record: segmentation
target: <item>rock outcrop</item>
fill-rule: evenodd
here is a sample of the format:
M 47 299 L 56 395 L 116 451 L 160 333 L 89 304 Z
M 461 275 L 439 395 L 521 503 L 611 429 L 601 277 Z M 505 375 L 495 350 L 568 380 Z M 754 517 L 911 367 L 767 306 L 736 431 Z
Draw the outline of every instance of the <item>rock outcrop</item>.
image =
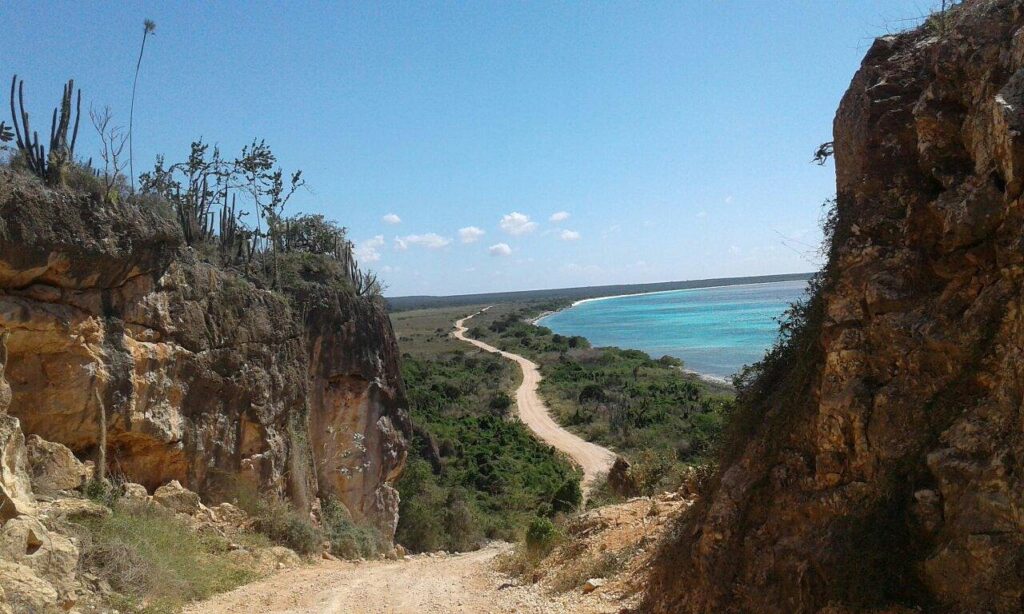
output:
M 335 496 L 359 519 L 374 522 L 386 532 L 396 524 L 397 496 L 390 484 L 403 467 L 409 426 L 393 335 L 383 305 L 324 284 L 313 306 L 301 296 L 263 290 L 234 272 L 206 263 L 183 244 L 176 221 L 158 205 L 97 204 L 85 196 L 45 188 L 33 179 L 2 169 L 0 173 L 0 330 L 9 335 L 6 377 L 11 389 L 0 388 L 0 400 L 13 397 L 11 416 L 20 420 L 24 433 L 67 446 L 80 459 L 94 458 L 105 419 L 108 467 L 151 491 L 172 479 L 210 500 L 224 499 L 241 484 L 286 495 L 301 508 L 309 509 L 316 497 Z
M 681 520 L 657 560 L 645 612 L 828 612 L 875 611 L 1020 612 L 1024 607 L 1024 440 L 1021 423 L 1024 385 L 1024 3 L 1019 0 L 969 0 L 914 31 L 878 39 L 869 50 L 836 115 L 834 139 L 837 180 L 837 206 L 831 250 L 818 292 L 804 311 L 789 345 L 772 353 L 741 395 L 747 431 L 726 457 L 708 493 Z

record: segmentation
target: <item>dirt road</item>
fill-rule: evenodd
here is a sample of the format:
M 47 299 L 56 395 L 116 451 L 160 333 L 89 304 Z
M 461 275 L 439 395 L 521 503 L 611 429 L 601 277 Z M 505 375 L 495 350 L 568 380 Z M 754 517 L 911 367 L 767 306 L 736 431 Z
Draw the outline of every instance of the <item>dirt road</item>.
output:
M 542 378 L 536 364 L 522 356 L 501 350 L 478 340 L 467 337 L 465 322 L 477 314 L 473 314 L 455 322 L 454 336 L 486 351 L 499 354 L 519 364 L 523 374 L 523 380 L 516 393 L 518 411 L 522 421 L 544 441 L 567 454 L 581 467 L 584 473 L 582 487 L 585 494 L 598 475 L 608 472 L 615 459 L 615 454 L 607 449 L 585 440 L 560 427 L 551 416 L 547 407 L 536 391 Z
M 577 614 L 618 611 L 615 605 L 601 600 L 587 599 L 584 603 L 578 591 L 563 595 L 547 595 L 536 585 L 518 586 L 509 582 L 509 578 L 493 570 L 492 559 L 511 548 L 510 544 L 494 543 L 479 551 L 455 555 L 419 555 L 396 561 L 346 562 L 324 560 L 313 565 L 280 571 L 269 577 L 188 607 L 183 614 L 446 614 L 450 613 L 525 614 Z

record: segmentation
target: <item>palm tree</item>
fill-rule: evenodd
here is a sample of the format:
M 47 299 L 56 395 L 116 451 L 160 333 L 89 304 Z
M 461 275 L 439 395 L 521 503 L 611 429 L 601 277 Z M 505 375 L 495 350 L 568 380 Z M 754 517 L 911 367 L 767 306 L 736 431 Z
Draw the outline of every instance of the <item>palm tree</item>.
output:
M 144 51 L 145 45 L 148 35 L 155 32 L 155 22 L 149 19 L 144 19 L 144 33 L 136 68 L 133 85 L 128 134 L 129 142 L 129 162 L 132 187 L 133 193 L 135 188 L 134 182 L 135 176 L 133 162 L 133 144 L 132 140 L 133 130 L 133 122 L 135 98 L 138 76 Z

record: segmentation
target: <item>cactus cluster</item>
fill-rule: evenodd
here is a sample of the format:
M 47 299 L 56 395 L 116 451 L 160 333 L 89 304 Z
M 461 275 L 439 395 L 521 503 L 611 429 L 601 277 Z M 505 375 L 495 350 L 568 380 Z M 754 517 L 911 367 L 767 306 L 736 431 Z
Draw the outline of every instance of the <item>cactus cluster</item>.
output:
M 62 182 L 67 165 L 73 162 L 74 150 L 77 138 L 81 112 L 81 89 L 75 97 L 74 80 L 69 80 L 65 86 L 60 106 L 53 111 L 50 132 L 49 151 L 40 143 L 38 132 L 31 129 L 29 115 L 24 106 L 24 82 L 15 75 L 12 79 L 10 94 L 10 104 L 14 133 L 14 139 L 28 169 L 52 186 Z M 0 137 L 4 134 L 5 125 L 0 123 Z M 72 106 L 73 98 L 76 98 L 73 111 Z M 74 118 L 73 129 L 71 122 Z M 17 108 L 15 103 L 17 94 Z

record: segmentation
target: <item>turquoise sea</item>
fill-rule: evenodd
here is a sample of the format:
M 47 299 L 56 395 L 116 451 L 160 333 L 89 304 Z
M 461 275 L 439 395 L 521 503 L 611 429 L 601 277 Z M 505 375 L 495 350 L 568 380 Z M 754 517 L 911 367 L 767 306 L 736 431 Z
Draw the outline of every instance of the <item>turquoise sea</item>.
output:
M 588 300 L 543 318 L 538 323 L 560 334 L 585 336 L 595 346 L 614 346 L 641 350 L 656 358 L 667 355 L 682 359 L 687 370 L 725 380 L 746 365 L 758 361 L 777 338 L 778 319 L 791 303 L 805 295 L 806 280 L 704 288 Z

